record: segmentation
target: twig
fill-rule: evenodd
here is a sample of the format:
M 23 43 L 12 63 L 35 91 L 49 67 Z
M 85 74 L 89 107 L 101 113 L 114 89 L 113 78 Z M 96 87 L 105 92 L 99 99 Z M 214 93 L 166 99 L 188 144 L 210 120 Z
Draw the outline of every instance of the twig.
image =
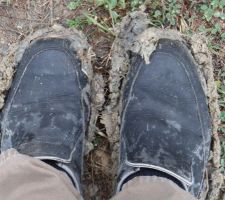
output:
M 112 58 L 111 54 L 112 56 L 112 51 L 114 47 L 114 43 L 113 43 L 110 49 L 110 51 L 108 55 L 108 58 L 106 62 L 106 66 L 108 66 L 109 62 Z
M 24 35 L 18 31 L 12 29 L 4 28 L 0 27 L 0 30 L 11 32 L 16 33 L 16 34 L 22 36 L 20 35 Z
M 32 21 L 41 22 L 41 20 L 35 19 L 29 19 L 16 17 L 10 16 L 8 16 L 0 14 L 0 17 L 3 17 L 13 19 L 23 20 L 28 21 Z
M 52 27 L 54 21 L 53 18 L 53 8 L 54 10 L 53 0 L 50 0 L 50 23 Z
M 93 162 L 94 164 L 93 158 L 91 153 L 91 174 L 92 186 L 94 185 L 94 171 Z

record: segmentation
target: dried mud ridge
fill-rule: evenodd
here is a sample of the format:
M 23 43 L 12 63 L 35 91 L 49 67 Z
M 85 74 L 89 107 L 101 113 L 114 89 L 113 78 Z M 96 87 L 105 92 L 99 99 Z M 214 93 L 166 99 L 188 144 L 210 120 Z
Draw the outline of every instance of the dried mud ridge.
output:
M 166 38 L 179 40 L 189 47 L 190 52 L 193 56 L 198 67 L 199 76 L 205 93 L 207 97 L 208 103 L 213 124 L 211 157 L 209 161 L 208 173 L 206 175 L 205 190 L 202 194 L 202 199 L 213 200 L 217 200 L 222 199 L 220 190 L 223 183 L 223 177 L 220 171 L 220 143 L 217 131 L 219 122 L 219 117 L 218 96 L 213 76 L 213 68 L 211 55 L 207 47 L 205 38 L 199 35 L 195 35 L 188 37 L 175 31 L 149 28 L 147 17 L 144 12 L 138 11 L 130 14 L 122 20 L 121 24 L 116 29 L 117 36 L 112 46 L 112 52 L 111 67 L 108 74 L 98 73 L 93 73 L 92 62 L 95 56 L 84 35 L 76 30 L 66 29 L 58 25 L 39 30 L 25 38 L 21 43 L 17 43 L 11 46 L 7 54 L 0 63 L 0 109 L 4 104 L 4 99 L 11 84 L 15 68 L 22 57 L 23 53 L 32 41 L 39 38 L 50 37 L 63 37 L 71 40 L 72 46 L 78 53 L 81 58 L 82 64 L 82 69 L 89 79 L 89 86 L 86 87 L 84 92 L 91 94 L 91 115 L 88 132 L 86 135 L 85 148 L 85 166 L 84 181 L 86 185 L 84 194 L 86 199 L 107 199 L 112 195 L 115 184 L 119 151 L 119 136 L 121 105 L 121 91 L 126 81 L 126 75 L 130 68 L 128 51 L 141 55 L 147 62 L 150 55 L 154 52 L 158 40 L 162 38 Z M 96 148 L 93 144 L 98 143 L 98 139 L 101 140 L 100 145 Z

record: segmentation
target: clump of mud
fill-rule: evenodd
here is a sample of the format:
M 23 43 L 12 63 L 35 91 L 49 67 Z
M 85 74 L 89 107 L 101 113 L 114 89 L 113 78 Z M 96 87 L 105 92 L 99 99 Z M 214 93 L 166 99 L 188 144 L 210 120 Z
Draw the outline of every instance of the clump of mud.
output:
M 212 58 L 207 46 L 206 38 L 200 35 L 194 35 L 190 37 L 182 34 L 174 30 L 166 30 L 153 28 L 149 28 L 149 21 L 146 14 L 142 11 L 138 11 L 130 14 L 122 20 L 122 23 L 117 28 L 117 37 L 113 44 L 112 57 L 112 65 L 109 78 L 110 100 L 110 104 L 105 109 L 102 121 L 105 124 L 108 136 L 114 150 L 113 155 L 112 154 L 113 160 L 118 160 L 119 129 L 120 125 L 121 101 L 121 89 L 126 81 L 126 75 L 130 69 L 129 52 L 132 52 L 141 55 L 147 64 L 149 61 L 149 57 L 155 50 L 159 39 L 166 38 L 180 41 L 188 47 L 195 60 L 202 86 L 207 97 L 209 107 L 213 125 L 212 138 L 213 136 L 211 153 L 212 155 L 209 162 L 208 172 L 206 178 L 205 190 L 202 194 L 201 199 L 214 200 L 219 200 L 220 191 L 223 181 L 223 177 L 220 171 L 220 143 L 218 135 L 219 114 L 220 114 L 218 103 L 218 96 L 213 74 Z M 116 171 L 117 163 L 114 163 L 114 168 Z

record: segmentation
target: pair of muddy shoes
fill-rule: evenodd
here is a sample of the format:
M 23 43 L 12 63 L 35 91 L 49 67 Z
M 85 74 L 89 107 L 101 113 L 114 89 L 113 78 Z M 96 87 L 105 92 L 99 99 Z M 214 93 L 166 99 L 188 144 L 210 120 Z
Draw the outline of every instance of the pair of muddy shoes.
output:
M 127 81 L 122 93 L 122 103 L 123 109 L 121 119 L 121 144 L 117 191 L 120 191 L 124 183 L 136 176 L 158 176 L 168 178 L 197 197 L 203 189 L 204 177 L 210 146 L 210 119 L 205 96 L 199 80 L 195 64 L 187 49 L 181 42 L 161 38 L 155 51 L 150 58 L 150 64 L 146 64 L 140 56 L 133 54 L 131 58 L 131 69 L 127 76 Z M 87 129 L 90 116 L 89 99 L 84 93 L 84 89 L 88 83 L 87 78 L 81 68 L 81 59 L 71 47 L 70 41 L 65 39 L 50 38 L 33 41 L 30 46 L 25 52 L 21 61 L 17 67 L 17 70 L 2 113 L 1 126 L 2 139 L 1 146 L 2 151 L 11 148 L 15 148 L 21 153 L 36 157 L 66 172 L 72 179 L 76 188 L 80 189 L 80 181 L 82 169 L 83 147 L 84 136 Z

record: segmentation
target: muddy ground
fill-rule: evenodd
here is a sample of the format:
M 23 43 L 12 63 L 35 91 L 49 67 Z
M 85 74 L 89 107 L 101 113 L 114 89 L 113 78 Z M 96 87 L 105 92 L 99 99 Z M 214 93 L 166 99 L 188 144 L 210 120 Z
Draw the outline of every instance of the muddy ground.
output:
M 84 198 L 94 200 L 107 199 L 112 196 L 114 184 L 116 168 L 116 161 L 118 154 L 118 141 L 119 125 L 118 121 L 119 117 L 118 96 L 121 94 L 113 87 L 121 88 L 121 77 L 127 73 L 128 68 L 123 68 L 113 71 L 111 67 L 113 65 L 116 70 L 117 57 L 112 58 L 112 54 L 115 49 L 112 45 L 115 38 L 112 35 L 101 32 L 92 25 L 86 27 L 83 31 L 87 38 L 89 43 L 93 47 L 92 64 L 94 73 L 93 84 L 95 94 L 92 98 L 94 106 L 92 113 L 95 113 L 95 117 L 92 120 L 92 124 L 89 130 L 89 134 L 86 138 L 86 146 L 85 165 L 83 183 L 86 184 Z M 69 11 L 67 7 L 69 0 L 14 0 L 8 5 L 5 0 L 0 0 L 0 62 L 6 55 L 8 50 L 16 43 L 25 39 L 26 36 L 40 29 L 51 26 L 54 24 L 60 24 L 67 27 L 67 19 L 73 19 L 84 10 L 95 9 L 88 4 L 83 3 L 81 9 L 75 11 Z M 209 190 L 211 191 L 208 200 L 218 200 L 223 198 L 220 192 L 221 182 L 220 175 L 218 171 L 218 155 L 214 156 L 218 151 L 218 136 L 214 140 L 216 145 L 212 148 L 217 149 L 211 153 L 216 159 L 211 161 L 210 171 L 207 180 L 209 180 L 210 186 Z M 216 67 L 221 61 L 214 57 L 213 62 Z M 103 15 L 108 15 L 100 9 L 96 11 Z M 121 36 L 114 44 L 117 42 L 122 43 Z M 120 48 L 126 48 L 124 46 Z

